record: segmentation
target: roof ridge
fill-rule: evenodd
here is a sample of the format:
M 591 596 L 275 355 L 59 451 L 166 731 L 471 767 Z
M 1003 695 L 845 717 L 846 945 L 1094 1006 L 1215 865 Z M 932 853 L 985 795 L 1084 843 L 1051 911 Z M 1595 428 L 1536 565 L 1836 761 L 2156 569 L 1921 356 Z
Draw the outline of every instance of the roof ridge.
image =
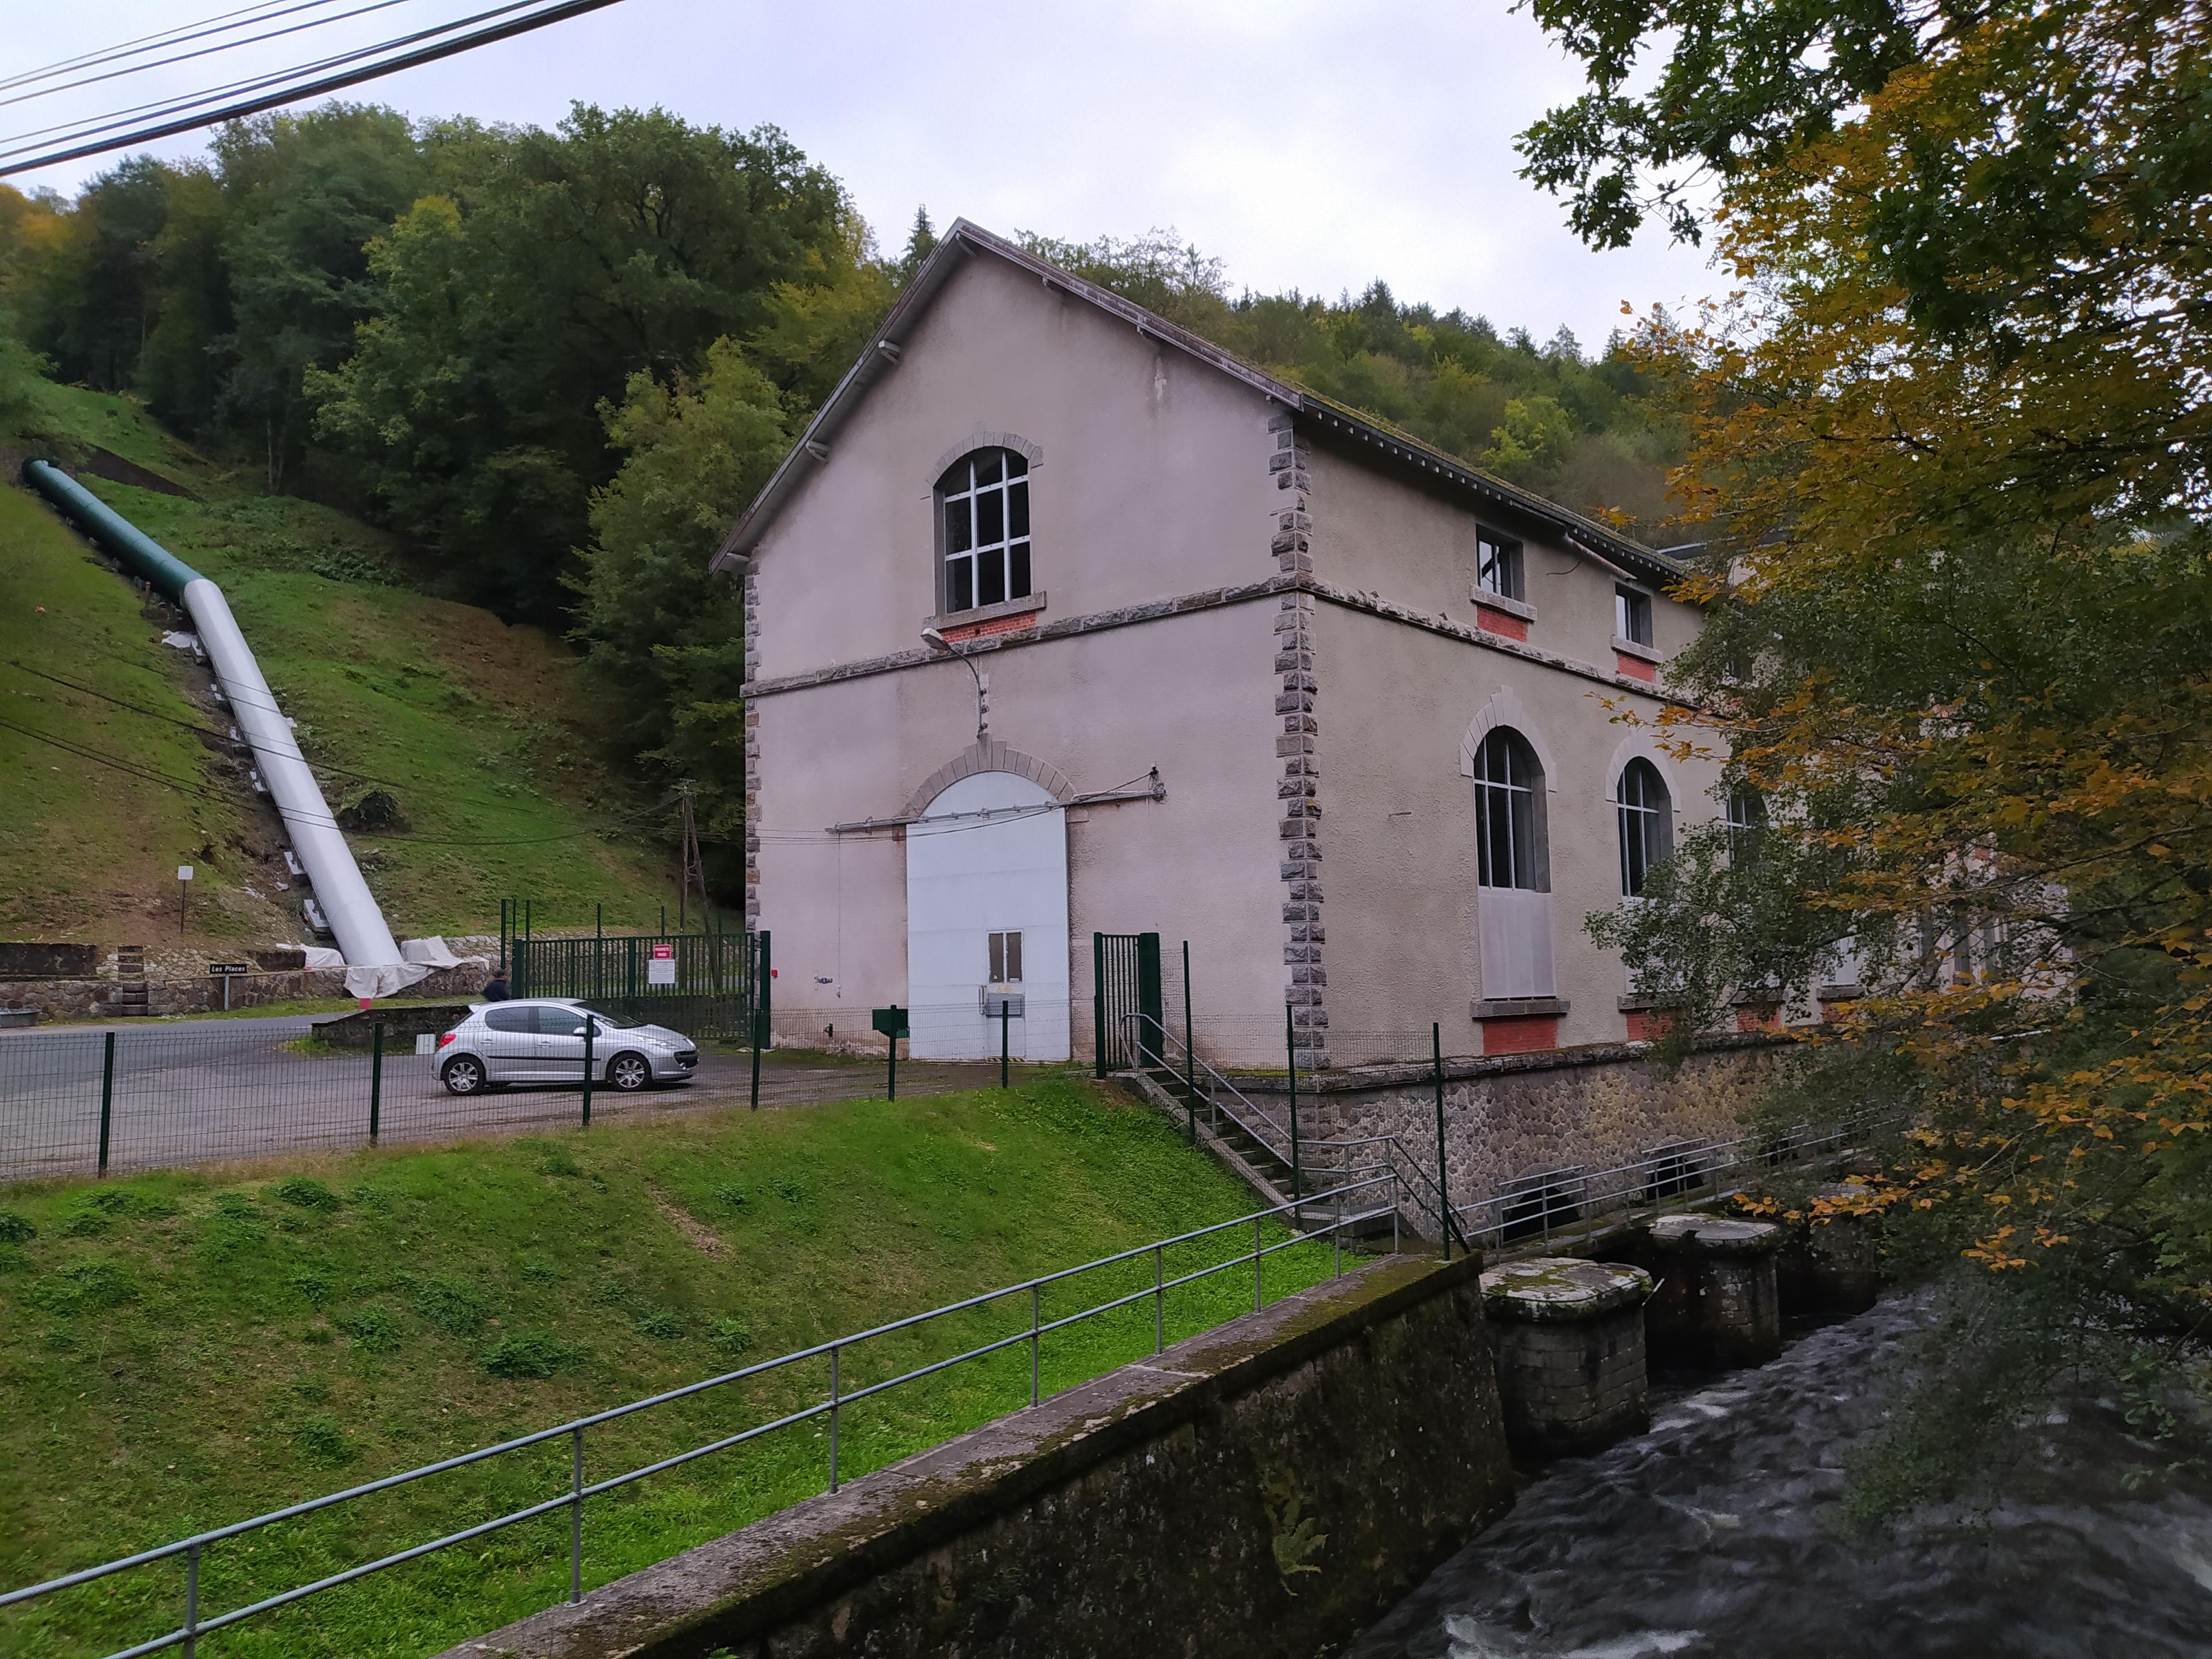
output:
M 826 438 L 842 420 L 841 412 L 902 349 L 894 337 L 929 305 L 959 262 L 981 251 L 993 254 L 1178 348 L 1300 413 L 1316 408 L 1340 423 L 1364 429 L 1364 435 L 1404 447 L 1428 470 L 1441 471 L 1571 533 L 1595 538 L 1615 555 L 1649 567 L 1663 579 L 1682 574 L 1678 562 L 1614 529 L 1486 471 L 1390 422 L 1259 364 L 1108 288 L 1077 275 L 963 217 L 956 217 L 874 331 L 860 356 L 826 398 L 785 458 L 720 544 L 709 568 L 722 570 L 745 556 L 795 481 L 795 467 L 827 459 Z

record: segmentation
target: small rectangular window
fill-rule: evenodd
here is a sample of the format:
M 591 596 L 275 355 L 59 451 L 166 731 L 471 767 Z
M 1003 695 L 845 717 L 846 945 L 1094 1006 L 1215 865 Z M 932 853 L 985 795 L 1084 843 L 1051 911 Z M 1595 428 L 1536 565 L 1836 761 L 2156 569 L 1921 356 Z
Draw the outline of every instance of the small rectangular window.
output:
M 1653 642 L 1651 601 L 1649 594 L 1626 586 L 1616 586 L 1616 631 L 1619 638 L 1649 647 Z
M 1022 982 L 1022 933 L 1013 932 L 994 932 L 988 935 L 989 963 L 989 978 L 993 984 L 1014 984 Z
M 1486 529 L 1477 529 L 1478 566 L 1477 589 L 1518 601 L 1525 599 L 1522 544 Z
M 962 558 L 947 562 L 947 612 L 957 612 L 975 608 L 974 581 L 975 564 L 972 559 Z

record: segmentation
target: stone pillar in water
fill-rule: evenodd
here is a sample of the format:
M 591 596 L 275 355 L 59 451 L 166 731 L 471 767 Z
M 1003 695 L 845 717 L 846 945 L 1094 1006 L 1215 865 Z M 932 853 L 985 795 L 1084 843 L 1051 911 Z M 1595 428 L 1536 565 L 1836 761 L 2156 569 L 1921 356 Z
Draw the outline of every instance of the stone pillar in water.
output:
M 1664 1362 L 1723 1369 L 1762 1364 L 1780 1354 L 1781 1337 L 1776 1257 L 1783 1242 L 1781 1230 L 1771 1224 L 1694 1213 L 1661 1216 L 1650 1224 L 1650 1239 L 1662 1281 L 1649 1309 L 1649 1337 L 1654 1353 Z
M 1778 1261 L 1779 1287 L 1783 1309 L 1790 1314 L 1856 1315 L 1874 1307 L 1881 1286 L 1880 1218 L 1843 1215 L 1826 1219 L 1801 1221 L 1793 1228 Z M 1834 1198 L 1863 1192 L 1864 1188 L 1847 1183 L 1820 1188 L 1818 1197 Z
M 1650 1276 L 1638 1267 L 1565 1258 L 1540 1258 L 1504 1265 L 1482 1273 L 1484 1304 L 1497 1357 L 1498 1384 L 1509 1442 L 1518 1454 L 1548 1457 L 1594 1450 L 1649 1427 L 1643 1305 L 1653 1288 Z

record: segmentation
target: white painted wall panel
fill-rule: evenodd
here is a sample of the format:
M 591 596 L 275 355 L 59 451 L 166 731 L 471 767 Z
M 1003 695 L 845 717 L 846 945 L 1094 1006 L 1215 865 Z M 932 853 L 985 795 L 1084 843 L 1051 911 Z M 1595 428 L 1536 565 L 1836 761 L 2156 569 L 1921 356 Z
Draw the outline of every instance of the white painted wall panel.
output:
M 1041 786 L 1013 774 L 992 771 L 962 779 L 939 795 L 907 833 L 908 980 L 913 1005 L 911 1051 L 915 1059 L 994 1058 L 1000 1051 L 1000 1024 L 981 1013 L 981 993 L 989 982 L 988 935 L 1012 930 L 1023 933 L 1024 1018 L 1011 1022 L 1010 1043 L 1014 1057 L 1049 1062 L 1068 1060 L 1068 889 L 1066 813 Z

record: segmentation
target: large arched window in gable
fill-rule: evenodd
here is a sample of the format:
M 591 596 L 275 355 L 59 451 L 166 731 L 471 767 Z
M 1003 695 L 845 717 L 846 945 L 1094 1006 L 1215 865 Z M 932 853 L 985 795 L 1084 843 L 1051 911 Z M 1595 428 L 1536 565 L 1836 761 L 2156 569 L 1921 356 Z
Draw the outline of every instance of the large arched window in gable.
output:
M 1500 726 L 1486 734 L 1475 753 L 1474 769 L 1477 799 L 1478 883 L 1484 887 L 1542 890 L 1549 888 L 1544 833 L 1544 776 L 1531 747 L 1516 731 Z
M 1017 450 L 988 447 L 970 452 L 948 467 L 936 484 L 941 534 L 941 599 L 945 615 L 1027 598 L 1032 592 L 1029 459 Z
M 1670 793 L 1657 769 L 1647 758 L 1631 759 L 1620 775 L 1616 793 L 1622 894 L 1632 896 L 1642 893 L 1649 872 L 1671 854 L 1673 805 Z

